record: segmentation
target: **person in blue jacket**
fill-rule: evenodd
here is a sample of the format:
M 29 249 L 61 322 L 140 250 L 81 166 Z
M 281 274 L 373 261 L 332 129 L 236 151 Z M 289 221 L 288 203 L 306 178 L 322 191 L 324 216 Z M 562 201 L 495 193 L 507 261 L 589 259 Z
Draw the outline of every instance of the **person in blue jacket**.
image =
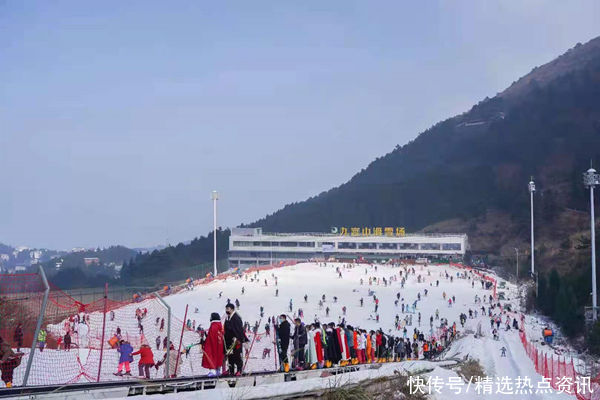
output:
M 124 375 L 131 376 L 130 367 L 130 363 L 133 362 L 133 357 L 132 355 L 133 349 L 130 343 L 124 340 L 121 340 L 117 349 L 118 352 L 120 353 L 118 371 L 114 374 L 117 376 L 122 376 Z M 125 369 L 125 374 L 122 373 L 124 367 Z

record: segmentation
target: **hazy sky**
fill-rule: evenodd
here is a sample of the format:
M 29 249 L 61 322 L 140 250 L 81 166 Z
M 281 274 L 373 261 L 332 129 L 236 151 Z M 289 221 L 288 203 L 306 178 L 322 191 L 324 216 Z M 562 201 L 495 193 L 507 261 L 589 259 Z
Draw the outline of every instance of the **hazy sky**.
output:
M 600 35 L 600 1 L 508 1 L 264 1 L 0 1 L 0 243 L 56 248 L 117 244 L 147 246 L 188 240 L 212 229 L 211 189 L 220 190 L 220 225 L 231 226 L 255 220 L 284 206 L 343 183 L 375 158 L 414 138 L 417 134 L 438 121 L 464 111 L 484 97 L 495 95 L 516 79 L 575 45 Z

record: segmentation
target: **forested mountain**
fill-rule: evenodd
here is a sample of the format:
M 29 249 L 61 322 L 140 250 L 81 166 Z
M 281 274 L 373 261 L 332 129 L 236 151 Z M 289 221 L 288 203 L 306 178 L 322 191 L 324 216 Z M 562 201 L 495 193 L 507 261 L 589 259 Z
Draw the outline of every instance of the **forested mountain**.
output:
M 537 189 L 535 196 L 536 248 L 537 269 L 541 272 L 538 306 L 562 324 L 570 327 L 568 333 L 574 334 L 581 325 L 583 306 L 589 303 L 589 214 L 588 193 L 582 183 L 582 173 L 589 168 L 590 160 L 600 167 L 600 37 L 583 45 L 579 44 L 548 64 L 536 68 L 494 98 L 486 98 L 466 112 L 439 123 L 422 133 L 414 140 L 375 160 L 346 183 L 305 201 L 294 203 L 249 225 L 262 227 L 266 232 L 327 231 L 333 226 L 405 226 L 408 232 L 467 232 L 473 252 L 486 258 L 492 264 L 514 269 L 514 247 L 520 248 L 523 272 L 529 256 L 529 196 L 527 185 L 531 175 L 535 178 Z M 211 267 L 193 268 L 189 266 L 210 262 L 212 255 L 211 235 L 194 240 L 190 245 L 180 245 L 137 257 L 123 269 L 123 281 L 152 280 L 152 276 L 182 278 L 191 271 L 205 273 Z M 228 231 L 219 231 L 219 257 L 225 259 Z
M 106 282 L 115 283 L 119 270 L 124 263 L 136 256 L 138 252 L 123 246 L 118 245 L 105 248 L 89 249 L 70 252 L 43 263 L 42 264 L 50 280 L 63 289 L 86 287 L 102 286 Z
M 250 225 L 263 227 L 264 231 L 328 231 L 331 226 L 406 226 L 407 232 L 424 231 L 468 232 L 474 252 L 499 256 L 514 254 L 513 247 L 521 247 L 526 252 L 528 239 L 529 197 L 526 185 L 533 175 L 537 184 L 536 205 L 541 263 L 560 266 L 571 256 L 577 244 L 569 235 L 586 230 L 587 193 L 581 181 L 581 175 L 594 159 L 600 167 L 600 37 L 583 45 L 579 44 L 555 60 L 534 70 L 497 96 L 483 100 L 469 111 L 441 122 L 422 133 L 414 140 L 375 160 L 346 183 L 302 202 L 292 204 Z
M 151 285 L 185 279 L 191 276 L 195 278 L 202 277 L 207 273 L 213 271 L 213 233 L 193 239 L 188 245 L 180 243 L 176 246 L 169 246 L 163 249 L 145 253 L 139 253 L 136 257 L 125 263 L 121 272 L 121 283 L 127 285 Z M 217 233 L 217 244 L 219 264 L 219 270 L 225 270 L 227 262 L 228 238 L 231 231 L 218 228 Z

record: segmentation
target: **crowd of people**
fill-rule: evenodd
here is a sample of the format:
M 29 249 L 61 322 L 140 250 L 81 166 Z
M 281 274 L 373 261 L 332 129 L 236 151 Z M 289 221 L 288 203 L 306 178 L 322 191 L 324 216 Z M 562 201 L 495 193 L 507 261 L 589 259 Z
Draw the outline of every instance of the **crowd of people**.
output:
M 346 305 L 341 306 L 342 315 L 338 316 L 338 322 L 321 323 L 316 314 L 312 322 L 303 322 L 303 310 L 299 307 L 292 317 L 284 313 L 276 317 L 271 317 L 265 327 L 264 335 L 270 336 L 270 324 L 275 327 L 273 341 L 278 353 L 280 370 L 284 371 L 323 368 L 365 363 L 375 363 L 413 359 L 432 359 L 438 357 L 457 335 L 457 322 L 450 324 L 447 319 L 440 316 L 439 310 L 429 317 L 429 328 L 421 327 L 421 313 L 417 311 L 417 303 L 429 295 L 428 289 L 421 290 L 414 301 L 406 301 L 398 292 L 394 304 L 400 311 L 396 315 L 394 329 L 366 329 L 349 324 L 346 320 Z M 233 305 L 227 298 L 226 317 L 224 327 L 215 312 L 211 317 L 211 325 L 206 338 L 207 342 L 217 344 L 204 347 L 203 366 L 210 369 L 209 376 L 221 374 L 221 363 L 224 358 L 228 362 L 222 373 L 237 375 L 243 373 L 242 350 L 244 344 L 249 342 L 246 331 L 256 334 L 259 322 L 255 322 L 251 331 L 249 322 L 243 323 L 235 309 L 240 304 L 238 298 Z M 389 286 L 396 281 L 403 289 L 409 275 L 414 275 L 418 283 L 425 282 L 425 276 L 418 274 L 415 266 L 402 266 L 396 274 L 384 278 L 373 276 L 360 280 L 360 284 Z M 487 281 L 465 271 L 453 273 L 440 271 L 438 280 L 429 279 L 431 286 L 439 287 L 441 278 L 453 283 L 455 279 L 471 280 L 471 287 L 475 288 L 475 283 L 483 289 L 490 289 Z M 495 322 L 504 311 L 490 296 L 476 297 L 475 303 L 487 302 L 488 308 L 481 306 L 481 316 L 488 314 Z M 467 319 L 477 318 L 478 310 L 468 309 L 458 317 L 463 328 Z M 379 309 L 380 299 L 369 289 L 369 294 L 373 299 L 375 321 L 379 322 Z M 441 295 L 451 309 L 456 302 L 456 296 L 445 293 Z M 246 277 L 246 280 L 268 284 L 266 279 L 262 280 L 257 272 L 254 276 Z M 344 268 L 355 268 L 350 264 L 336 267 L 336 275 L 341 277 Z M 324 293 L 319 300 L 319 309 L 323 308 L 326 297 Z M 223 334 L 225 344 L 219 345 L 216 338 Z M 417 320 L 418 327 L 412 327 L 414 313 Z M 288 310 L 292 312 L 294 305 L 290 298 Z M 360 308 L 365 305 L 364 298 L 360 298 Z M 338 303 L 338 298 L 333 295 L 333 303 Z M 275 286 L 277 286 L 276 276 L 272 274 Z M 304 302 L 308 302 L 308 295 L 304 294 Z M 425 273 L 431 278 L 431 269 Z M 262 318 L 264 310 L 261 305 L 260 312 Z M 329 317 L 329 305 L 325 313 Z M 263 357 L 271 351 L 266 349 Z M 377 265 L 371 269 L 377 272 Z M 368 275 L 367 267 L 364 275 Z
M 139 355 L 138 374 L 140 378 L 150 378 L 151 366 L 157 369 L 168 361 L 170 377 L 178 376 L 182 363 L 181 354 L 189 354 L 190 347 L 198 345 L 202 348 L 202 367 L 208 369 L 209 376 L 231 375 L 236 376 L 243 374 L 253 344 L 248 337 L 268 337 L 272 348 L 277 352 L 278 368 L 282 371 L 324 368 L 360 364 L 436 358 L 446 349 L 457 334 L 457 322 L 450 323 L 437 309 L 423 321 L 419 303 L 433 294 L 439 296 L 452 309 L 457 301 L 456 296 L 445 291 L 452 288 L 446 284 L 436 292 L 443 280 L 451 283 L 459 279 L 470 280 L 469 286 L 489 289 L 488 282 L 467 271 L 454 271 L 438 270 L 439 276 L 431 277 L 432 268 L 423 269 L 416 266 L 399 265 L 386 276 L 381 276 L 376 265 L 350 264 L 335 265 L 335 274 L 339 279 L 346 274 L 348 268 L 364 268 L 364 275 L 358 282 L 368 296 L 356 296 L 358 308 L 373 306 L 369 320 L 354 324 L 348 320 L 348 305 L 335 295 L 318 295 L 311 299 L 329 321 L 331 309 L 338 310 L 337 322 L 321 322 L 316 313 L 313 318 L 305 318 L 303 307 L 298 307 L 291 298 L 288 307 L 289 314 L 283 312 L 276 316 L 267 317 L 264 332 L 258 333 L 266 309 L 259 307 L 260 319 L 252 324 L 243 321 L 239 313 L 240 299 L 227 299 L 224 319 L 216 312 L 211 313 L 208 329 L 204 329 L 193 319 L 187 319 L 185 324 L 188 329 L 198 333 L 200 342 L 183 347 L 182 353 L 160 335 L 165 329 L 165 318 L 151 316 L 159 335 L 154 339 L 156 351 L 162 350 L 160 360 L 156 360 L 151 346 L 144 336 L 144 327 L 150 314 L 146 308 L 136 308 L 135 315 L 140 337 L 144 338 L 136 352 L 128 339 L 122 337 L 119 327 L 108 342 L 119 352 L 117 376 L 130 376 L 134 357 Z M 475 296 L 474 307 L 460 313 L 458 324 L 464 328 L 467 319 L 488 316 L 493 334 L 497 338 L 501 323 L 508 329 L 518 329 L 517 320 L 509 317 L 499 304 L 488 294 L 481 297 Z M 22 344 L 22 328 L 17 326 L 14 339 L 18 346 L 17 353 L 0 340 L 0 365 L 3 381 L 12 383 L 12 372 L 20 359 L 18 351 Z M 70 350 L 72 333 L 77 334 L 78 344 L 87 338 L 89 315 L 75 316 L 65 322 L 64 350 Z M 278 277 L 272 272 L 269 281 L 256 272 L 235 278 L 266 286 L 271 282 L 275 289 L 275 296 L 279 296 Z M 379 298 L 375 292 L 375 286 L 389 287 L 396 284 L 400 291 L 389 297 Z M 422 286 L 417 293 L 403 291 L 410 277 Z M 44 328 L 38 337 L 39 350 L 43 350 L 46 340 Z M 383 329 L 380 319 L 382 300 L 386 303 L 384 318 L 387 328 Z M 394 314 L 388 315 L 392 302 L 396 311 L 393 325 L 389 324 Z M 303 294 L 304 304 L 309 303 L 309 294 Z M 271 354 L 265 346 L 262 358 Z M 410 300 L 400 293 L 412 293 Z M 247 290 L 245 285 L 240 291 L 243 297 Z M 109 320 L 114 321 L 114 311 Z M 217 296 L 222 299 L 223 291 Z

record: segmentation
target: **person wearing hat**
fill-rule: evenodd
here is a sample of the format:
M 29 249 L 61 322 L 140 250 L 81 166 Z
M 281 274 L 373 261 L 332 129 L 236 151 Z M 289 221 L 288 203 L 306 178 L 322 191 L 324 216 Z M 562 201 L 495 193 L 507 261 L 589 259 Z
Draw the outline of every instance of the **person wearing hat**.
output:
M 219 376 L 224 356 L 223 352 L 224 346 L 224 332 L 219 313 L 213 312 L 210 318 L 210 326 L 203 347 L 202 367 L 203 367 L 209 370 L 208 377 Z
M 150 367 L 154 365 L 153 353 L 149 345 L 143 342 L 139 349 L 137 352 L 131 353 L 132 356 L 136 355 L 140 355 L 141 357 L 138 364 L 139 377 L 142 378 L 150 379 Z
M 162 359 L 155 364 L 155 368 L 158 372 L 159 367 L 166 363 L 167 357 L 168 353 L 169 364 L 168 377 L 173 378 L 177 377 L 181 369 L 181 361 L 180 356 L 174 345 L 171 341 L 169 351 L 165 353 Z
M 240 376 L 243 368 L 242 355 L 242 344 L 247 341 L 241 317 L 236 313 L 234 304 L 228 303 L 226 306 L 226 312 L 227 316 L 224 325 L 224 335 L 227 359 L 228 359 L 228 371 L 224 372 L 233 375 L 235 370 L 235 376 Z
M 295 318 L 295 327 L 294 332 L 292 336 L 294 345 L 294 356 L 295 366 L 296 370 L 303 370 L 305 367 L 305 347 L 308 341 L 307 331 L 305 326 L 302 322 L 300 318 Z

